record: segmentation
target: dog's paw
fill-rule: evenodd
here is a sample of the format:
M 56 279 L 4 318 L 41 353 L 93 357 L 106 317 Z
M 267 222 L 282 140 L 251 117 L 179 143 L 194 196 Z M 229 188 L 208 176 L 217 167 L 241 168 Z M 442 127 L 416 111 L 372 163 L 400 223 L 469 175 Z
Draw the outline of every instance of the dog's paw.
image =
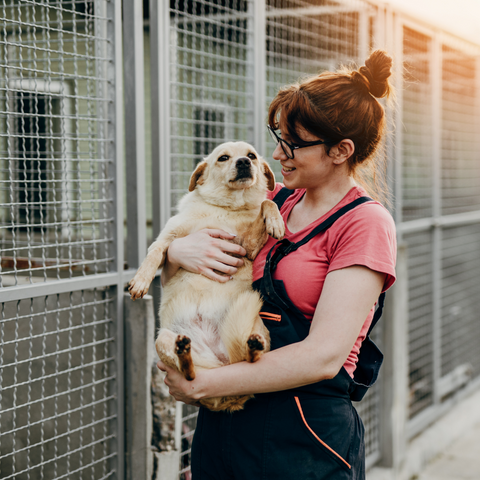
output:
M 252 363 L 258 360 L 266 348 L 266 340 L 262 335 L 258 334 L 251 334 L 247 342 L 248 349 L 247 354 L 247 361 Z
M 132 300 L 137 300 L 135 299 L 143 298 L 147 294 L 151 281 L 146 280 L 143 276 L 137 274 L 130 282 L 128 289 Z
M 178 357 L 180 365 L 180 370 L 186 379 L 190 381 L 194 380 L 196 375 L 191 354 L 191 339 L 184 335 L 178 335 L 175 342 L 175 352 Z
M 278 240 L 280 240 L 284 237 L 285 233 L 285 227 L 283 219 L 280 215 L 276 216 L 267 216 L 265 219 L 266 230 L 269 235 Z
M 175 350 L 177 355 L 184 355 L 189 353 L 191 349 L 191 342 L 190 338 L 184 335 L 178 335 L 175 342 L 176 350 Z

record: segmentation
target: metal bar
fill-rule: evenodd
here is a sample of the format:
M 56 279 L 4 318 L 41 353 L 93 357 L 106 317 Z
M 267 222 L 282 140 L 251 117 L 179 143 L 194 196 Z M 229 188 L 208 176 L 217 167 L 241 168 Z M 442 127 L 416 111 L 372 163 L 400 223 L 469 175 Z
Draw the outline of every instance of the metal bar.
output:
M 108 17 L 113 19 L 113 24 L 109 21 L 108 30 L 108 38 L 115 39 L 110 45 L 113 50 L 114 66 L 110 65 L 108 76 L 116 79 L 114 92 L 112 92 L 114 99 L 112 107 L 109 111 L 116 141 L 112 146 L 115 152 L 114 159 L 115 182 L 112 186 L 115 190 L 116 203 L 115 208 L 115 220 L 116 242 L 113 246 L 116 256 L 116 262 L 113 269 L 117 271 L 117 285 L 115 291 L 116 302 L 114 309 L 117 341 L 116 346 L 116 355 L 117 419 L 116 427 L 117 437 L 116 480 L 123 480 L 125 476 L 125 439 L 124 352 L 124 327 L 123 304 L 124 274 L 124 205 L 123 200 L 124 170 L 124 154 L 123 141 L 124 131 L 123 100 L 124 96 L 123 81 L 123 51 L 122 0 L 114 2 L 109 2 L 107 6 Z
M 145 144 L 144 81 L 143 22 L 143 6 L 141 0 L 123 0 L 123 42 L 125 126 L 125 146 L 127 193 L 128 198 L 127 207 L 127 222 L 126 257 L 129 267 L 137 268 L 146 255 L 146 208 L 145 185 Z
M 369 21 L 370 15 L 365 10 L 360 10 L 358 15 L 359 17 L 358 49 L 358 64 L 363 65 L 368 56 L 369 50 Z
M 150 0 L 150 40 L 151 44 L 150 51 L 151 74 L 152 136 L 152 226 L 153 238 L 157 237 L 170 216 L 171 209 L 170 180 L 171 176 L 170 167 L 171 160 L 170 141 L 170 33 L 170 6 L 168 2 L 159 2 L 155 0 Z
M 56 279 L 46 282 L 23 285 L 19 285 L 9 288 L 9 287 L 0 289 L 0 302 L 15 301 L 43 296 L 53 295 L 80 290 L 91 290 L 96 288 L 107 287 L 118 284 L 120 278 L 125 278 L 116 272 L 111 273 L 102 273 L 65 279 Z
M 469 225 L 480 223 L 480 211 L 476 211 L 447 215 L 442 215 L 438 217 L 431 217 L 404 222 L 397 226 L 397 231 L 401 231 L 404 234 L 419 232 L 436 227 L 449 227 Z
M 266 129 L 265 125 L 266 109 L 266 11 L 266 0 L 256 0 L 253 4 L 253 38 L 254 60 L 254 74 L 253 78 L 254 84 L 254 98 L 253 113 L 254 117 L 253 121 L 254 129 L 254 144 L 258 152 L 262 155 L 266 155 L 265 148 L 265 139 Z
M 366 6 L 362 8 L 355 8 L 349 5 L 343 6 L 340 5 L 336 6 L 317 6 L 298 8 L 274 8 L 266 11 L 266 18 L 295 17 L 305 17 L 329 15 L 334 15 L 343 13 L 369 12 L 374 13 L 374 9 Z
M 433 161 L 432 172 L 433 176 L 432 183 L 432 212 L 434 217 L 441 217 L 441 175 L 442 161 L 441 156 L 442 80 L 442 47 L 439 41 L 438 35 L 434 35 L 432 39 L 431 83 L 432 87 L 432 143 Z M 440 227 L 434 225 L 432 244 L 432 299 L 433 343 L 432 347 L 433 355 L 433 399 L 435 404 L 440 404 L 441 400 L 438 387 L 441 375 L 442 327 L 442 283 L 441 279 L 442 273 L 442 261 L 441 242 L 442 232 Z
M 394 17 L 393 11 L 388 10 L 387 20 L 393 29 L 392 45 L 396 62 L 394 67 L 396 80 L 395 84 L 397 96 L 398 106 L 395 113 L 395 123 L 396 127 L 395 134 L 394 156 L 395 160 L 394 185 L 395 205 L 394 216 L 395 222 L 398 226 L 402 221 L 403 195 L 403 183 L 402 179 L 403 173 L 403 95 L 403 44 L 404 40 L 403 35 L 403 24 L 398 17 Z M 399 243 L 402 241 L 402 233 L 400 230 L 397 234 L 397 239 Z M 387 36 L 390 29 L 387 25 Z

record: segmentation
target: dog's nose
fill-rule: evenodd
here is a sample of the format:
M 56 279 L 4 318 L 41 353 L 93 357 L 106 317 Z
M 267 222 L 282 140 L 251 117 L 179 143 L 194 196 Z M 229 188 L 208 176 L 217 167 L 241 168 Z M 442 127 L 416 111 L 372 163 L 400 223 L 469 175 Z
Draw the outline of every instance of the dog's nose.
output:
M 242 158 L 237 159 L 236 163 L 236 167 L 239 168 L 245 168 L 250 167 L 251 163 L 251 161 L 249 158 L 245 157 L 240 157 Z

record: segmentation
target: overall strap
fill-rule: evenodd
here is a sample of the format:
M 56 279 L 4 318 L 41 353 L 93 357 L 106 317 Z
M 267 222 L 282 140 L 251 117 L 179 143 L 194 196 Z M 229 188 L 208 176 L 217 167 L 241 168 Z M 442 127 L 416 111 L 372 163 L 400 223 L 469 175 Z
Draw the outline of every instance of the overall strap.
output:
M 268 261 L 275 247 L 278 246 L 271 260 L 270 265 L 272 274 L 278 263 L 283 257 L 296 250 L 300 247 L 308 242 L 317 235 L 322 232 L 327 230 L 330 227 L 342 216 L 356 207 L 364 203 L 373 201 L 373 199 L 367 196 L 363 196 L 346 205 L 330 216 L 326 220 L 316 227 L 307 235 L 302 239 L 296 243 L 291 242 L 287 239 L 284 239 L 276 243 L 274 247 L 270 251 L 267 257 Z
M 279 261 L 284 257 L 306 243 L 320 233 L 328 229 L 337 220 L 346 213 L 359 205 L 373 200 L 369 197 L 361 197 L 343 207 L 336 212 L 315 228 L 312 232 L 296 243 L 291 242 L 285 238 L 274 245 L 267 254 L 263 277 L 264 285 L 267 293 L 273 301 L 283 308 L 288 309 L 286 304 L 275 291 L 272 275 Z
M 366 335 L 367 338 L 381 317 L 382 315 L 385 301 L 385 297 L 386 295 L 384 291 L 379 297 L 376 310 L 375 311 L 371 324 L 368 331 Z
M 283 187 L 275 196 L 272 200 L 277 206 L 279 210 L 280 210 L 286 200 L 290 195 L 294 193 L 295 190 L 291 190 L 285 187 Z

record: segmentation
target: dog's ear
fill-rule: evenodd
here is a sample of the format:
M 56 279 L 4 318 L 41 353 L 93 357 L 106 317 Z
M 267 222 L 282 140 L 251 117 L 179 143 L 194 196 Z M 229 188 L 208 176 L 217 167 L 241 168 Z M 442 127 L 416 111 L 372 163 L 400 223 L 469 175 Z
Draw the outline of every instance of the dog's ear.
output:
M 200 162 L 194 172 L 192 174 L 190 179 L 189 188 L 189 192 L 192 192 L 195 188 L 197 184 L 198 183 L 203 185 L 203 181 L 202 177 L 207 166 L 207 162 Z
M 274 174 L 269 165 L 266 161 L 263 161 L 263 167 L 264 173 L 267 179 L 267 186 L 270 191 L 274 191 L 276 183 L 275 182 L 275 178 Z

